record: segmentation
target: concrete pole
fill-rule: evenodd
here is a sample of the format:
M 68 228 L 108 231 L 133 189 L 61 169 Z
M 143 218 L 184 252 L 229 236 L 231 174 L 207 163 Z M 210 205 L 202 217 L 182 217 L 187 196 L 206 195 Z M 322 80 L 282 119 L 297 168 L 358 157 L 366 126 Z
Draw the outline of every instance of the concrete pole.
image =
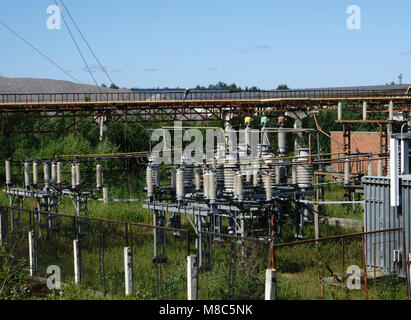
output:
M 367 120 L 367 103 L 365 100 L 363 103 L 363 119 L 364 121 Z
M 277 286 L 277 277 L 276 270 L 274 269 L 266 269 L 266 273 L 265 292 L 265 300 L 276 300 Z
M 342 120 L 342 103 L 340 102 L 338 102 L 337 111 L 338 116 L 338 120 Z
M 383 161 L 380 157 L 377 162 L 377 176 L 383 176 Z
M 372 176 L 374 175 L 373 172 L 373 163 L 371 159 L 371 157 L 368 161 L 368 176 Z
M 187 259 L 187 299 L 190 300 L 197 300 L 198 298 L 198 277 L 196 261 L 196 256 L 188 256 Z
M 394 105 L 393 101 L 390 101 L 389 106 L 389 118 L 388 120 L 392 121 L 393 119 L 394 114 L 393 113 Z M 388 130 L 387 134 L 392 134 L 392 124 L 388 124 L 387 128 Z
M 124 247 L 124 258 L 125 278 L 125 295 L 127 296 L 132 294 L 133 292 L 133 265 L 132 252 L 132 248 L 130 247 Z
M 106 139 L 107 135 L 107 127 L 106 123 L 107 117 L 98 117 L 97 120 L 96 120 L 99 125 L 99 130 L 100 128 L 99 135 L 99 140 L 103 142 Z
M 79 284 L 81 281 L 82 275 L 81 256 L 80 240 L 73 240 L 74 261 L 74 280 L 76 284 Z
M 37 260 L 37 250 L 36 243 L 35 232 L 33 231 L 29 231 L 28 235 L 29 245 L 29 256 L 30 272 L 30 276 L 33 277 L 37 272 L 37 265 L 38 267 Z
M 350 180 L 350 164 L 349 159 L 346 159 L 344 163 L 344 184 L 347 185 L 349 184 Z
M 295 151 L 297 154 L 297 150 L 301 148 L 301 144 L 300 140 L 302 137 L 302 133 L 300 132 L 301 133 L 297 133 L 298 139 L 296 136 L 295 143 Z M 300 119 L 296 118 L 294 124 L 294 129 L 301 129 L 302 127 L 302 121 Z
M 103 187 L 103 202 L 106 203 L 108 202 L 108 189 L 107 187 Z

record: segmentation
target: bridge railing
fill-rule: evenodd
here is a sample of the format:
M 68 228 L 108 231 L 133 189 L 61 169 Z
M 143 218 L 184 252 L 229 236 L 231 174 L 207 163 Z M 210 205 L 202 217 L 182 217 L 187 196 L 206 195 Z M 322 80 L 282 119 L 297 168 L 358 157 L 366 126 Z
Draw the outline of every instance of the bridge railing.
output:
M 153 91 L 131 92 L 95 93 L 47 93 L 25 94 L 0 94 L 0 103 L 23 103 L 21 104 L 48 102 L 48 103 L 59 102 L 79 103 L 88 102 L 126 101 L 167 101 L 174 100 L 178 101 L 191 100 L 249 100 L 272 99 L 278 98 L 282 99 L 293 98 L 339 98 L 343 99 L 351 97 L 399 97 L 407 95 L 407 89 L 356 90 L 350 89 L 339 90 L 335 89 L 305 89 L 303 90 L 279 90 L 246 92 L 208 91 L 201 92 L 193 90 L 193 91 L 186 93 L 182 91 Z

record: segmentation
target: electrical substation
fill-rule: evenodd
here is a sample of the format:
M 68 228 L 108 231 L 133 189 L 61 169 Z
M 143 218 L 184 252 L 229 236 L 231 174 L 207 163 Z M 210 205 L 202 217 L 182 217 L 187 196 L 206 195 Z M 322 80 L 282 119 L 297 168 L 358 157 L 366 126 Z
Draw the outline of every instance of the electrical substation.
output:
M 104 97 L 97 96 L 85 105 L 83 112 L 88 112 L 89 116 L 101 118 L 100 125 L 104 126 L 108 115 L 120 122 L 132 123 L 133 116 L 141 122 L 164 122 L 177 121 L 178 125 L 150 129 L 150 138 L 147 142 L 148 151 L 126 154 L 57 156 L 51 159 L 27 159 L 21 162 L 25 185 L 15 186 L 12 170 L 14 163 L 11 158 L 5 159 L 6 194 L 9 199 L 9 217 L 2 216 L 1 235 L 4 240 L 8 233 L 21 229 L 21 209 L 27 199 L 34 199 L 35 210 L 51 215 L 33 213 L 39 227 L 38 237 L 59 228 L 59 216 L 51 214 L 59 212 L 59 200 L 63 197 L 71 199 L 77 217 L 87 217 L 89 201 L 107 201 L 110 187 L 104 184 L 104 175 L 111 174 L 103 170 L 102 163 L 117 159 L 128 159 L 137 163 L 146 180 L 146 199 L 116 199 L 125 202 L 140 202 L 149 215 L 153 225 L 153 263 L 166 265 L 169 259 L 167 249 L 169 237 L 182 238 L 183 218 L 195 235 L 195 265 L 202 270 L 213 270 L 213 252 L 215 245 L 226 241 L 225 236 L 232 236 L 238 247 L 246 246 L 246 238 L 270 243 L 272 248 L 283 243 L 282 234 L 284 224 L 288 221 L 294 225 L 294 244 L 320 239 L 320 206 L 337 205 L 352 206 L 358 204 L 363 206 L 362 237 L 366 237 L 363 250 L 366 267 L 383 272 L 391 272 L 408 278 L 409 251 L 411 247 L 410 222 L 411 176 L 409 171 L 411 128 L 410 98 L 404 89 L 394 92 L 373 89 L 365 92 L 329 90 L 314 91 L 264 92 L 240 94 L 223 92 L 211 93 L 186 92 L 184 96 L 170 93 L 119 95 L 110 99 L 116 108 L 104 107 Z M 318 124 L 317 116 L 329 108 L 337 108 L 337 124 L 342 125 L 342 138 L 341 151 L 335 154 L 322 152 L 320 134 L 332 139 Z M 378 129 L 379 147 L 373 152 L 353 151 L 351 136 L 358 124 L 372 124 Z M 7 102 L 4 97 L 1 102 L 2 132 L 8 131 L 7 119 L 19 119 L 20 115 L 12 109 L 16 104 L 26 107 L 39 105 L 38 96 L 34 102 Z M 362 113 L 362 120 L 344 120 L 342 98 L 348 96 L 352 104 L 361 104 L 350 109 Z M 342 186 L 344 194 L 340 199 L 324 199 L 325 188 L 334 185 Z M 222 127 L 207 127 L 183 126 L 184 121 L 221 121 Z M 55 98 L 55 102 L 43 102 L 58 113 L 52 115 L 64 117 L 67 110 L 58 110 L 61 104 L 68 105 Z M 80 219 L 76 227 L 79 240 L 87 236 L 88 222 Z M 82 165 L 93 168 L 94 181 L 84 181 Z M 194 148 L 189 146 L 193 136 L 191 130 L 198 130 L 201 143 Z M 314 119 L 315 127 L 303 128 L 303 119 Z M 306 236 L 307 225 L 314 225 L 314 238 Z M 382 110 L 388 113 L 387 119 L 371 118 Z M 244 123 L 233 125 L 231 120 L 241 115 Z M 395 122 L 402 123 L 401 132 L 392 132 Z M 403 230 L 394 236 L 382 232 Z M 293 123 L 293 127 L 286 127 L 286 120 Z M 72 105 L 77 109 L 82 107 L 80 102 Z M 33 119 L 38 116 L 30 109 Z M 269 260 L 274 261 L 273 249 Z M 166 228 L 174 229 L 171 235 Z

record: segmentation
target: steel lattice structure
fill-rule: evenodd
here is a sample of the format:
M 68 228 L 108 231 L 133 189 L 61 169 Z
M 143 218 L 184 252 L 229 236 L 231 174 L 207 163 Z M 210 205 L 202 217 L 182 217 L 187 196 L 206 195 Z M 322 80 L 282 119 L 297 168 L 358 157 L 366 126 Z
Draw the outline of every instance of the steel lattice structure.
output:
M 185 121 L 207 121 L 224 120 L 227 115 L 233 116 L 242 115 L 263 115 L 268 116 L 283 115 L 285 111 L 295 110 L 314 111 L 317 107 L 320 112 L 325 107 L 335 107 L 339 102 L 346 101 L 355 110 L 360 110 L 360 103 L 367 102 L 369 113 L 388 113 L 386 106 L 389 102 L 394 102 L 394 112 L 400 112 L 411 113 L 411 97 L 406 89 L 362 90 L 344 90 L 322 89 L 320 90 L 302 90 L 239 92 L 212 91 L 187 93 L 160 91 L 133 93 L 94 93 L 86 94 L 82 93 L 26 94 L 0 94 L 0 134 L 6 135 L 19 134 L 64 133 L 78 131 L 97 119 L 102 118 L 119 123 L 143 123 Z

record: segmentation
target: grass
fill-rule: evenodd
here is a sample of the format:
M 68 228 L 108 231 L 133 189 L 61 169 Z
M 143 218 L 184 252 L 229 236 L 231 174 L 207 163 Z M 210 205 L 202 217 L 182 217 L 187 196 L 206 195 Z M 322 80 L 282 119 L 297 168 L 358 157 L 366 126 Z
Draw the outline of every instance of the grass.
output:
M 22 297 L 29 299 L 144 299 L 186 300 L 187 296 L 186 291 L 186 237 L 178 237 L 168 234 L 166 251 L 168 258 L 168 262 L 157 267 L 153 262 L 153 230 L 144 228 L 133 227 L 134 294 L 128 297 L 124 297 L 124 280 L 123 249 L 126 244 L 123 226 L 105 223 L 101 226 L 95 222 L 88 224 L 88 234 L 82 243 L 83 280 L 81 285 L 73 285 L 73 231 L 72 220 L 69 218 L 60 220 L 60 230 L 56 236 L 38 238 L 39 266 L 40 276 L 47 277 L 46 270 L 48 265 L 59 265 L 62 272 L 62 281 L 66 283 L 61 290 L 56 290 L 43 297 Z M 341 272 L 345 271 L 341 262 L 341 244 L 333 242 L 318 246 L 311 244 L 281 248 L 276 250 L 276 266 L 278 273 L 278 299 L 364 299 L 364 290 L 351 290 L 341 287 L 322 284 L 322 278 L 330 276 L 330 270 Z M 245 249 L 237 244 L 232 252 L 229 241 L 213 244 L 213 268 L 209 270 L 201 270 L 199 274 L 199 299 L 263 299 L 264 293 L 265 270 L 268 266 L 268 247 L 262 245 L 253 247 L 248 242 Z M 89 201 L 89 216 L 131 222 L 152 223 L 152 219 L 140 203 L 122 203 L 114 202 L 105 204 L 97 201 Z M 370 299 L 402 299 L 406 297 L 404 283 L 393 277 L 368 282 L 368 295 Z M 351 264 L 362 266 L 362 250 L 360 241 L 354 241 L 345 244 L 345 268 Z M 354 232 L 340 227 L 321 224 L 319 233 L 323 236 L 328 236 Z M 289 220 L 284 225 L 281 242 L 293 241 L 295 232 L 293 222 Z M 59 212 L 71 214 L 75 211 L 70 199 L 61 198 L 59 208 Z M 335 206 L 333 210 L 325 207 L 326 213 L 350 217 L 350 207 Z M 327 199 L 331 199 L 333 192 L 342 194 L 338 186 L 329 186 L 327 192 Z M 314 238 L 314 229 L 312 225 L 307 225 L 305 230 L 306 238 Z M 230 270 L 234 276 L 233 296 L 229 296 Z M 0 197 L 0 203 L 8 204 L 7 199 L 3 193 Z M 187 220 L 183 218 L 183 227 L 191 229 Z M 33 208 L 33 202 L 28 199 L 24 205 Z M 191 241 L 191 253 L 194 254 L 194 242 Z M 351 216 L 359 215 L 355 210 Z M 28 223 L 26 216 L 22 223 Z

